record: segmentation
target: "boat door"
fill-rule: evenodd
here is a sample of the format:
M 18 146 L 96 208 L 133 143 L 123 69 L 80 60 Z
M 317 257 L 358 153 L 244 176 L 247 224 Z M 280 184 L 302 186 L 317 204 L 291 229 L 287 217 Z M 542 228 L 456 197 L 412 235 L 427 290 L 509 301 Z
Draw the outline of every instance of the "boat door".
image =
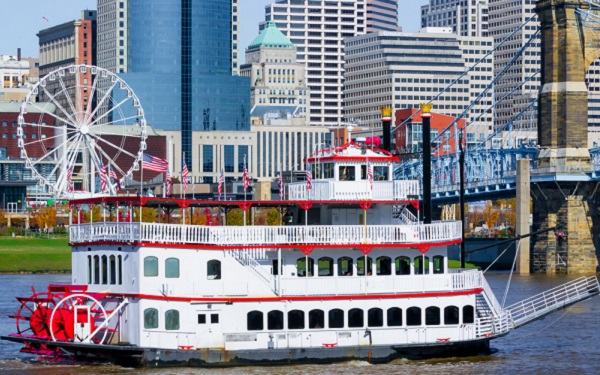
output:
M 196 348 L 224 348 L 224 340 L 221 325 L 221 310 L 210 309 L 212 310 L 196 310 L 196 325 L 197 323 L 196 331 L 197 343 Z

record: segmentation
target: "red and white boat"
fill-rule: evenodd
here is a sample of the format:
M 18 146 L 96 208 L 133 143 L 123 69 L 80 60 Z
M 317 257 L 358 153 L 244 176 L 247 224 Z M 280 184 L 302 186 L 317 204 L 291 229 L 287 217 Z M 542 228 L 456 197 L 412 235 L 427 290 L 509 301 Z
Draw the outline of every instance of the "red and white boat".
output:
M 218 201 L 121 196 L 71 200 L 72 211 L 88 210 L 94 206 L 118 208 L 129 219 L 120 221 L 72 222 L 69 229 L 72 252 L 72 285 L 50 285 L 47 291 L 18 299 L 21 305 L 16 315 L 16 333 L 1 338 L 24 344 L 24 351 L 46 356 L 71 356 L 78 360 L 107 361 L 129 366 L 231 366 L 256 364 L 327 363 L 356 359 L 379 363 L 402 357 L 413 358 L 467 355 L 489 352 L 490 340 L 507 335 L 511 330 L 561 308 L 600 293 L 597 277 L 584 277 L 506 308 L 497 301 L 481 270 L 449 269 L 447 247 L 462 242 L 461 221 L 420 222 L 418 213 L 420 189 L 418 181 L 393 181 L 392 168 L 397 158 L 385 151 L 352 143 L 319 152 L 306 159 L 312 170 L 312 180 L 285 184 L 286 199 L 263 201 Z M 144 208 L 182 211 L 218 209 L 222 212 L 236 207 L 249 212 L 256 208 L 277 207 L 285 225 L 210 226 L 139 221 L 132 215 Z

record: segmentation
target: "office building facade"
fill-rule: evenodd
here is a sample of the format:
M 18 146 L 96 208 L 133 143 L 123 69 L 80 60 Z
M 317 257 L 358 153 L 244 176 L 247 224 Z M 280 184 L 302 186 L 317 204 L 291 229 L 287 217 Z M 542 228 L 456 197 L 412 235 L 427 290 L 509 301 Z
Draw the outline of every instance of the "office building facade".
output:
M 461 74 L 493 48 L 491 38 L 455 36 L 449 28 L 427 28 L 418 33 L 402 33 L 380 32 L 350 38 L 346 42 L 345 105 L 346 115 L 361 127 L 381 127 L 381 113 L 379 106 L 388 105 L 397 110 L 419 108 L 419 103 L 427 102 L 457 79 L 459 80 L 434 102 L 434 112 L 458 118 L 468 106 L 492 80 L 493 62 L 491 56 L 473 72 L 459 79 Z M 492 125 L 492 113 L 487 113 L 471 126 L 473 134 L 468 136 L 470 140 L 476 141 L 488 135 Z M 483 97 L 481 102 L 465 113 L 462 118 L 468 122 L 476 119 L 484 108 L 494 99 L 491 91 Z
M 310 111 L 308 120 L 311 125 L 337 126 L 343 122 L 343 78 L 344 56 L 344 39 L 353 36 L 363 34 L 367 31 L 367 25 L 366 0 L 344 1 L 295 1 L 279 0 L 265 7 L 265 21 L 261 23 L 260 30 L 264 29 L 269 21 L 274 21 L 279 29 L 286 35 L 297 48 L 297 61 L 305 65 L 307 82 L 310 90 L 310 96 L 309 103 Z
M 425 5 L 421 7 L 421 28 L 432 27 L 450 27 L 454 33 L 461 36 L 484 37 L 488 37 L 488 0 L 429 0 L 429 4 Z
M 126 71 L 120 75 L 134 90 L 144 108 L 147 122 L 157 130 L 181 131 L 181 149 L 176 152 L 185 153 L 187 167 L 193 172 L 197 170 L 197 163 L 192 157 L 192 131 L 222 131 L 249 130 L 250 87 L 248 78 L 233 76 L 233 32 L 234 20 L 232 0 L 183 0 L 174 4 L 160 0 L 129 0 L 122 3 L 126 9 L 127 19 L 124 45 L 128 47 Z M 121 1 L 116 1 L 116 8 L 120 9 Z M 112 100 L 118 103 L 119 97 Z

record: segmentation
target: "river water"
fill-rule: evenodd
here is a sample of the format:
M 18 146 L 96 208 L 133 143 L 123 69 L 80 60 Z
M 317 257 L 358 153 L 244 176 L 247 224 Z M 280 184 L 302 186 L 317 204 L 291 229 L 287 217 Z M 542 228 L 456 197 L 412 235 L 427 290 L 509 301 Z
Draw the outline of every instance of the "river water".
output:
M 43 371 L 44 375 L 65 374 L 211 374 L 238 374 L 243 372 L 247 375 L 288 374 L 449 374 L 498 374 L 502 373 L 523 374 L 600 374 L 600 297 L 596 297 L 550 315 L 543 320 L 531 324 L 512 332 L 508 336 L 492 341 L 492 347 L 497 350 L 493 355 L 484 356 L 418 361 L 400 360 L 384 365 L 373 365 L 360 361 L 331 365 L 309 365 L 278 367 L 255 367 L 224 369 L 127 369 L 109 365 L 93 366 L 68 365 L 43 362 L 30 355 L 19 353 L 20 345 L 0 340 L 0 374 L 36 374 Z M 70 283 L 70 275 L 0 275 L 0 334 L 5 335 L 15 331 L 15 323 L 6 316 L 15 313 L 20 304 L 13 297 L 31 295 L 31 286 L 43 291 L 49 283 Z M 514 276 L 506 303 L 513 303 L 563 283 L 573 278 L 568 276 Z M 499 300 L 502 301 L 509 273 L 488 273 L 487 277 Z

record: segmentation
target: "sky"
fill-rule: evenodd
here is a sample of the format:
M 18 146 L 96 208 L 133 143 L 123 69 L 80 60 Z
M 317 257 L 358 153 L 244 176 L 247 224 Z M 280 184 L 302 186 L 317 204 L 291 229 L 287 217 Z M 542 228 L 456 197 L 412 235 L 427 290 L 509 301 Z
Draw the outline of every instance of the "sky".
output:
M 42 29 L 80 18 L 81 10 L 88 9 L 96 9 L 97 0 L 2 0 L 2 22 L 0 22 L 0 54 L 16 54 L 18 47 L 22 48 L 22 57 L 37 57 L 39 53 L 37 33 Z M 271 0 L 240 0 L 240 49 L 243 63 L 245 47 L 258 35 L 258 23 L 264 20 L 264 6 L 275 1 Z M 400 16 L 400 24 L 405 32 L 417 31 L 420 23 L 420 6 L 427 3 L 427 0 L 399 0 Z M 48 19 L 47 23 L 44 18 Z

